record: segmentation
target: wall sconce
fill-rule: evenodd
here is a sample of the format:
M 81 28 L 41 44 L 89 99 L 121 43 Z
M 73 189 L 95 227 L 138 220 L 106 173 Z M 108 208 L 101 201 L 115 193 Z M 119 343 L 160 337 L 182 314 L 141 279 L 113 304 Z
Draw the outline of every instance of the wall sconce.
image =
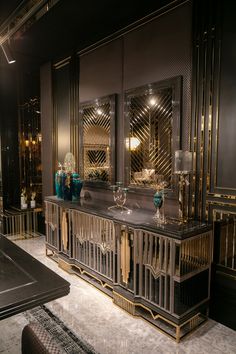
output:
M 1 47 L 6 59 L 9 65 L 10 64 L 15 63 L 16 60 L 13 57 L 8 44 L 6 42 L 2 44 L 1 43 Z

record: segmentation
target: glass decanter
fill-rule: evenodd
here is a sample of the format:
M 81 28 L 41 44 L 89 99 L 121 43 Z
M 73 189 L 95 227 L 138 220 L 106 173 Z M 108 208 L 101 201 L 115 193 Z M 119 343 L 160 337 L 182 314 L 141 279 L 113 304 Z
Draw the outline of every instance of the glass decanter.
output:
M 110 210 L 116 208 L 121 210 L 121 213 L 125 211 L 125 212 L 130 213 L 131 211 L 130 209 L 125 206 L 125 205 L 127 198 L 127 193 L 129 189 L 130 188 L 124 187 L 122 187 L 123 183 L 121 182 L 116 182 L 116 184 L 111 186 L 110 188 L 112 189 L 113 193 L 113 198 L 116 205 L 112 206 L 108 208 Z

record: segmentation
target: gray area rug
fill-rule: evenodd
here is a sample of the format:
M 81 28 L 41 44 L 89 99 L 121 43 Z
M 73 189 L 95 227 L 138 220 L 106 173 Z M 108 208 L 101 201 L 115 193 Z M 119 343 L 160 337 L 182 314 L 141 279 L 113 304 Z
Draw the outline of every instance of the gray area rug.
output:
M 24 314 L 29 322 L 37 322 L 54 338 L 57 343 L 66 353 L 71 354 L 98 354 L 90 344 L 85 341 L 72 331 L 56 316 L 46 307 L 43 305 L 35 308 L 31 310 L 26 311 Z

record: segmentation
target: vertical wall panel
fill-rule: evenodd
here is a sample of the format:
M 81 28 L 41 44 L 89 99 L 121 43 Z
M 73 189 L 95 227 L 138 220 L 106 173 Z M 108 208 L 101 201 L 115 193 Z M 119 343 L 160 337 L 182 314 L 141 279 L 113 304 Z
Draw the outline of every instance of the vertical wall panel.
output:
M 232 44 L 236 42 L 236 26 L 232 16 L 236 11 L 236 1 L 228 1 L 226 2 L 222 2 L 221 14 L 222 26 L 221 51 L 220 87 L 219 94 L 220 98 L 219 103 L 218 143 L 216 169 L 217 175 L 215 180 L 217 189 L 223 193 L 228 194 L 236 194 L 236 172 L 235 163 L 236 141 L 236 71 L 236 47 Z
M 9 65 L 4 68 L 0 68 L 0 118 L 1 122 L 0 126 L 1 144 L 1 151 L 0 156 L 2 160 L 2 177 L 3 199 L 3 205 L 4 209 L 10 206 L 20 206 L 20 187 L 19 164 L 18 119 L 17 94 L 18 82 L 16 79 L 16 68 Z
M 109 43 L 95 50 L 80 57 L 80 82 L 79 86 L 80 98 L 80 102 L 84 102 L 111 94 L 118 94 L 117 107 L 116 106 L 117 114 L 116 130 L 117 132 L 116 139 L 117 153 L 116 151 L 117 161 L 117 166 L 123 166 L 124 162 L 123 151 L 123 120 L 121 119 L 123 110 L 123 102 L 122 98 L 123 80 L 122 59 L 123 51 L 123 39 L 121 38 Z M 117 172 L 117 176 L 118 180 L 122 179 L 122 169 L 120 168 Z
M 80 58 L 80 102 L 88 101 L 94 99 L 107 95 L 115 93 L 121 93 L 122 89 L 122 39 L 118 39 L 100 47 L 93 51 L 83 55 Z
M 56 157 L 55 155 L 57 161 L 62 163 L 64 160 L 65 154 L 70 151 L 70 68 L 69 61 L 65 61 L 62 65 L 55 65 L 53 81 L 54 89 L 54 120 L 57 131 L 57 142 L 56 146 L 57 150 Z
M 190 1 L 148 23 L 126 35 L 124 41 L 124 90 L 128 89 L 180 75 L 183 76 L 183 95 L 182 136 L 183 148 L 189 148 L 190 113 L 191 109 L 190 103 L 191 99 L 191 46 L 192 6 Z
M 53 127 L 53 120 L 52 97 L 52 80 L 51 63 L 46 63 L 41 67 L 40 74 L 40 80 L 41 94 L 40 92 L 41 100 L 41 118 L 42 140 L 42 167 L 43 165 L 42 174 L 42 195 L 44 201 L 44 196 L 53 195 L 53 169 L 54 165 L 53 156 L 53 133 L 52 135 Z
M 118 93 L 117 128 L 117 166 L 124 166 L 124 119 L 123 115 L 124 109 L 124 99 L 123 94 L 126 89 L 134 88 L 146 84 L 180 75 L 183 77 L 183 103 L 182 126 L 182 138 L 183 148 L 189 148 L 189 142 L 191 107 L 191 48 L 192 2 L 190 1 L 182 5 L 127 33 L 107 44 L 97 48 L 87 54 L 83 54 L 80 58 L 80 102 L 82 102 L 114 93 Z M 123 171 L 119 167 L 117 178 L 123 180 Z

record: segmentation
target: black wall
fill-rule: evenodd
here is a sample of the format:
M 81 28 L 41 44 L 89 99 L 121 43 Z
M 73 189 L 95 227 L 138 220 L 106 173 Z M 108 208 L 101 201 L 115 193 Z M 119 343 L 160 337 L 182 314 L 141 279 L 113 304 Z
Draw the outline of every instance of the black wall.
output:
M 80 80 L 79 84 L 80 98 L 80 102 L 86 101 L 114 93 L 118 93 L 117 128 L 117 168 L 117 176 L 118 180 L 124 180 L 124 108 L 124 99 L 123 95 L 126 90 L 165 79 L 180 75 L 183 77 L 183 111 L 181 117 L 182 127 L 181 140 L 183 148 L 189 149 L 190 131 L 191 93 L 191 63 L 192 59 L 191 55 L 192 23 L 192 4 L 189 2 L 169 12 L 123 35 L 119 38 L 88 53 L 80 56 Z
M 3 204 L 4 208 L 8 208 L 10 206 L 19 206 L 20 202 L 20 186 L 19 163 L 18 125 L 18 87 L 16 78 L 17 78 L 16 68 L 11 66 L 4 67 L 0 67 L 0 120 L 1 148 L 2 170 L 3 200 Z
M 217 162 L 215 167 L 217 172 L 215 189 L 216 188 L 224 191 L 224 193 L 236 195 L 236 170 L 235 166 L 236 138 L 236 67 L 236 46 L 233 44 L 236 43 L 236 30 L 235 21 L 233 21 L 233 15 L 236 11 L 236 5 L 235 1 L 228 1 L 221 4 L 221 26 L 222 30 L 221 41 L 220 69 L 219 86 L 219 110 L 218 137 Z

